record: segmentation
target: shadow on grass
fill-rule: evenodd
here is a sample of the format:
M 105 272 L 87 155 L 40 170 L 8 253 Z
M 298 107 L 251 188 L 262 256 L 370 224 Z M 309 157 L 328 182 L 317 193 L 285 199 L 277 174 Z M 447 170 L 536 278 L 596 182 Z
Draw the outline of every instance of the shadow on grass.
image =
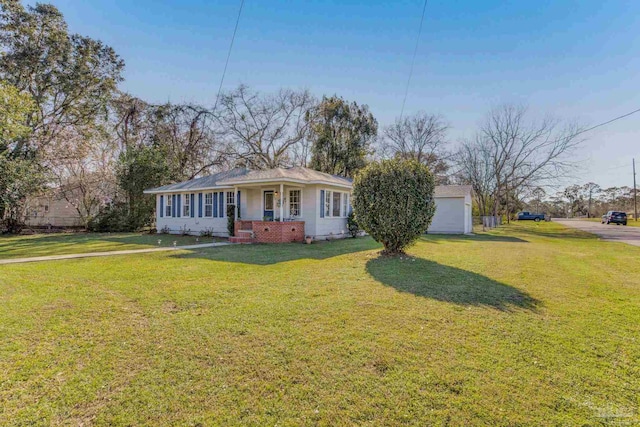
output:
M 421 237 L 421 240 L 426 242 L 439 243 L 443 241 L 455 241 L 478 242 L 500 242 L 523 243 L 528 243 L 528 241 L 517 237 L 493 234 L 481 233 L 476 234 L 465 235 L 457 234 L 453 234 L 449 235 L 445 234 L 428 234 Z
M 353 239 L 349 238 L 328 242 L 315 242 L 309 245 L 299 243 L 279 244 L 268 244 L 236 245 L 195 250 L 188 252 L 171 255 L 172 257 L 188 259 L 193 258 L 258 265 L 269 265 L 284 262 L 303 259 L 311 259 L 320 260 L 357 252 L 378 249 L 382 246 L 369 237 Z
M 516 308 L 535 311 L 540 302 L 522 291 L 506 284 L 501 283 L 476 273 L 418 258 L 405 257 L 401 258 L 392 258 L 381 256 L 367 262 L 366 268 L 368 273 L 376 280 L 399 291 L 413 294 L 418 296 L 465 306 L 485 306 L 504 311 L 511 311 Z

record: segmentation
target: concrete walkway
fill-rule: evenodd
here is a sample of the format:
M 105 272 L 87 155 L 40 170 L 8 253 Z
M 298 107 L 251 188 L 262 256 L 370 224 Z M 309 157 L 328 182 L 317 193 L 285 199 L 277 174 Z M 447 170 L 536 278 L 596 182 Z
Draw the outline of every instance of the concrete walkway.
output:
M 224 242 L 217 243 L 202 244 L 172 247 L 166 247 L 142 249 L 137 249 L 116 251 L 81 253 L 75 254 L 57 255 L 23 258 L 6 259 L 0 260 L 0 265 L 34 262 L 57 260 L 62 260 L 95 257 L 100 257 L 122 255 L 145 253 L 169 251 L 206 248 L 230 245 L 230 243 Z

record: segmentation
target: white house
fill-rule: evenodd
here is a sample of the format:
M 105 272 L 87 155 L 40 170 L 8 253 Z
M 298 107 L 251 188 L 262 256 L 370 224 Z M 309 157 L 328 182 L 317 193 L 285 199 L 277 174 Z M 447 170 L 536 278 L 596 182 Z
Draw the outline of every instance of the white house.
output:
M 227 237 L 227 205 L 236 205 L 235 237 L 231 238 L 234 242 L 281 242 L 302 241 L 308 235 L 316 239 L 345 237 L 347 233 L 347 217 L 350 210 L 350 195 L 352 184 L 351 179 L 332 175 L 301 167 L 255 171 L 236 169 L 197 179 L 147 190 L 145 194 L 156 194 L 157 228 L 173 233 L 210 231 L 214 235 Z
M 466 234 L 471 233 L 473 228 L 472 219 L 472 209 L 471 186 L 457 185 L 448 185 L 444 186 L 436 186 L 434 196 L 436 211 L 431 224 L 427 232 L 431 234 Z
M 272 243 L 302 241 L 307 235 L 317 239 L 347 237 L 347 217 L 351 209 L 350 195 L 352 187 L 351 179 L 300 167 L 256 171 L 237 169 L 209 176 L 147 190 L 146 194 L 156 194 L 156 217 L 157 229 L 175 233 L 189 232 L 193 234 L 207 231 L 216 236 L 227 236 L 228 206 L 235 205 L 235 236 L 229 239 L 233 242 L 259 242 Z M 448 186 L 436 188 L 436 216 L 428 232 L 455 233 L 466 233 L 471 231 L 470 190 L 468 195 L 462 190 L 468 187 Z

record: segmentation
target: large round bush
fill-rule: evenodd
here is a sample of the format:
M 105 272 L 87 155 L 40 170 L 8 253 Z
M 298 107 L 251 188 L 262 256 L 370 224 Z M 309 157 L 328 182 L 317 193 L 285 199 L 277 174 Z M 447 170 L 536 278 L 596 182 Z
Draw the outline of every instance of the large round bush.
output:
M 416 161 L 403 161 L 395 159 L 371 163 L 355 176 L 353 188 L 353 207 L 359 226 L 384 246 L 384 252 L 390 254 L 402 253 L 405 248 L 415 242 L 421 234 L 425 232 L 430 224 L 435 211 L 435 205 L 433 196 L 435 184 L 433 176 L 426 166 Z

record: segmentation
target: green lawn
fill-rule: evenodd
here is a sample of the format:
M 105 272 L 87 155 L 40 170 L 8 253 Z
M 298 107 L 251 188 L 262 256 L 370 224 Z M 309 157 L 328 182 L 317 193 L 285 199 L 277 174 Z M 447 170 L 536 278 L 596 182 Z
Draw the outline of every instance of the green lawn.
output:
M 0 236 L 0 259 L 44 256 L 93 252 L 102 252 L 123 250 L 173 246 L 174 241 L 178 245 L 190 245 L 198 243 L 212 243 L 214 238 L 198 238 L 191 236 L 157 235 L 134 233 L 66 233 L 64 234 L 40 234 L 28 236 Z
M 379 258 L 379 246 L 367 238 L 318 244 L 231 246 L 207 249 L 0 266 L 0 425 L 120 425 L 177 426 L 425 425 L 640 425 L 640 248 L 602 241 L 577 230 L 568 230 L 555 223 L 512 224 L 489 233 L 466 237 L 428 236 L 411 249 L 409 258 Z

